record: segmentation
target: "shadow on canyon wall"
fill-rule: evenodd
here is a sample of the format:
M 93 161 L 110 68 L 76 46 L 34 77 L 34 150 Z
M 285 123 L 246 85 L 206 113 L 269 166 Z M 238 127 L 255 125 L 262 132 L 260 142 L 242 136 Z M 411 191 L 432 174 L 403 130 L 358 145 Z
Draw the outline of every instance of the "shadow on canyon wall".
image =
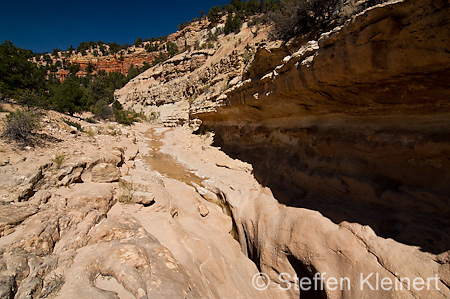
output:
M 248 129 L 241 127 L 235 131 L 231 129 L 217 130 L 214 145 L 219 147 L 230 156 L 252 164 L 255 177 L 264 186 L 269 187 L 279 202 L 288 206 L 308 209 L 317 211 L 337 224 L 346 221 L 370 226 L 379 237 L 390 238 L 407 245 L 419 246 L 422 251 L 438 254 L 450 250 L 450 207 L 448 179 L 450 170 L 448 157 L 445 153 L 450 140 L 450 136 L 438 135 L 430 136 L 425 143 L 421 142 L 425 149 L 420 150 L 420 145 L 403 145 L 398 142 L 368 142 L 362 136 L 334 131 L 324 132 L 315 128 L 293 132 L 281 132 L 285 137 L 296 138 L 297 144 L 289 148 L 276 143 L 272 138 L 274 133 L 262 128 Z M 446 144 L 445 150 L 429 140 L 433 138 Z M 384 133 L 377 132 L 381 137 Z

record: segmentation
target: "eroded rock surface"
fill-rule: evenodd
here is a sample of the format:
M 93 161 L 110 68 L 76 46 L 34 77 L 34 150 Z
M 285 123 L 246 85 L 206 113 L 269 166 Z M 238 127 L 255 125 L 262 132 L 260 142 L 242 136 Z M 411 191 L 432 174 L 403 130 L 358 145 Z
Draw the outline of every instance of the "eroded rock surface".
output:
M 341 278 L 346 273 L 358 281 L 357 273 L 377 272 L 398 279 L 419 273 L 421 277 L 439 275 L 442 286 L 428 294 L 411 291 L 365 293 L 355 289 L 340 293 L 327 289 L 325 295 L 331 298 L 381 297 L 448 297 L 448 256 L 450 247 L 449 196 L 448 182 L 449 176 L 449 86 L 448 81 L 450 65 L 448 1 L 419 1 L 397 1 L 372 7 L 315 40 L 300 42 L 299 47 L 277 65 L 268 59 L 270 53 L 280 53 L 276 45 L 265 45 L 259 49 L 246 75 L 246 80 L 222 96 L 222 106 L 215 112 L 197 114 L 203 121 L 204 130 L 214 130 L 216 144 L 232 157 L 251 163 L 257 181 L 270 189 L 278 202 L 272 201 L 270 194 L 254 195 L 255 200 L 245 205 L 227 199 L 237 212 L 235 219 L 245 236 L 241 242 L 260 268 L 271 273 L 274 280 L 284 270 L 301 275 L 313 275 L 318 272 Z
M 193 135 L 188 127 L 171 129 L 147 124 L 138 124 L 128 128 L 110 124 L 81 124 L 89 134 L 76 131 L 62 121 L 60 115 L 50 112 L 45 120 L 44 132 L 60 142 L 47 148 L 18 150 L 3 142 L 0 169 L 0 298 L 397 298 L 450 298 L 449 141 L 449 26 L 448 1 L 405 0 L 376 5 L 354 16 L 342 25 L 309 41 L 299 40 L 286 44 L 265 42 L 267 27 L 255 34 L 245 26 L 239 35 L 221 38 L 214 49 L 185 52 L 138 76 L 115 95 L 126 107 L 142 111 L 151 117 L 158 117 L 167 126 L 182 124 L 195 117 L 203 119 L 202 135 Z M 311 278 L 323 274 L 324 289 L 308 291 L 295 289 L 296 279 Z M 267 289 L 258 290 L 252 282 L 259 272 L 265 273 L 270 281 Z M 198 28 L 192 31 L 184 30 L 190 41 L 206 40 L 206 31 Z M 372 290 L 376 278 L 390 280 L 396 288 Z M 411 288 L 404 279 L 420 278 L 427 282 L 423 289 Z M 329 278 L 348 278 L 348 285 L 332 288 Z M 362 283 L 368 276 L 370 285 Z
M 157 139 L 163 138 L 163 128 L 150 129 L 151 125 L 141 124 L 132 128 L 112 128 L 110 123 L 107 130 L 101 125 L 81 124 L 98 133 L 93 137 L 85 133 L 72 134 L 64 130 L 52 132 L 53 124 L 60 118 L 59 114 L 51 113 L 43 132 L 47 134 L 59 134 L 60 142 L 44 148 L 9 151 L 5 150 L 9 160 L 3 175 L 1 215 L 0 260 L 0 298 L 227 298 L 270 297 L 270 291 L 260 292 L 252 287 L 252 276 L 259 271 L 253 262 L 242 252 L 239 244 L 230 233 L 233 229 L 232 217 L 216 202 L 210 202 L 197 192 L 195 182 L 179 181 L 161 173 L 145 159 L 149 153 L 158 154 L 160 149 L 152 149 L 149 137 Z M 22 185 L 32 190 L 29 197 L 20 197 Z M 161 153 L 167 160 L 171 157 Z
M 270 190 L 260 185 L 251 174 L 252 168 L 249 164 L 228 157 L 215 147 L 206 146 L 199 137 L 190 135 L 184 144 L 178 145 L 177 141 L 187 132 L 180 129 L 165 133 L 166 143 L 162 150 L 175 156 L 192 169 L 200 176 L 210 178 L 202 182 L 202 187 L 197 188 L 198 192 L 209 199 L 214 193 L 217 198 L 225 198 L 236 225 L 237 237 L 244 253 L 251 257 L 261 271 L 268 274 L 278 295 L 288 297 L 337 298 L 447 298 L 450 294 L 448 286 L 448 250 L 434 254 L 415 246 L 411 246 L 395 239 L 381 237 L 371 226 L 345 219 L 337 223 L 314 209 L 291 207 L 279 203 Z M 299 279 L 306 277 L 312 279 L 316 273 L 325 273 L 325 284 L 328 278 L 349 278 L 350 288 L 334 289 L 325 287 L 323 292 L 300 292 L 292 287 L 285 291 L 280 292 L 278 284 L 287 289 L 287 283 L 279 278 L 279 273 L 288 273 L 283 277 L 294 286 L 296 274 Z M 361 288 L 364 278 L 371 276 L 370 283 L 374 285 L 376 272 L 381 277 L 399 283 L 402 278 L 434 278 L 428 290 L 408 290 L 404 284 L 403 289 L 373 290 L 365 284 Z M 434 232 L 442 237 L 446 230 L 436 227 Z M 417 225 L 418 230 L 428 227 Z M 341 210 L 336 206 L 337 212 Z
M 155 118 L 166 126 L 175 126 L 187 123 L 191 120 L 190 116 L 191 110 L 198 111 L 211 111 L 216 107 L 222 93 L 239 83 L 242 79 L 242 72 L 253 56 L 257 45 L 267 37 L 268 27 L 263 25 L 258 31 L 244 25 L 240 33 L 227 35 L 221 34 L 212 47 L 208 49 L 196 50 L 192 48 L 156 66 L 149 69 L 132 80 L 121 89 L 115 92 L 115 98 L 127 108 L 142 112 L 151 118 Z M 223 28 L 223 23 L 211 29 L 194 30 L 184 38 L 179 34 L 178 42 L 185 39 L 189 42 L 196 41 L 201 44 L 208 44 L 208 36 Z M 252 30 L 258 34 L 253 35 Z

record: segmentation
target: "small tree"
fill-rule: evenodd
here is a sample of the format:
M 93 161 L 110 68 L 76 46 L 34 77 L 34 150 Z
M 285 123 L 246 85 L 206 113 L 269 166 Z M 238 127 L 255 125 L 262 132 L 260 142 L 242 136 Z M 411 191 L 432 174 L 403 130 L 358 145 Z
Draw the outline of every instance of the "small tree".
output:
M 108 119 L 113 116 L 114 110 L 109 106 L 107 101 L 103 99 L 97 102 L 96 102 L 92 109 L 92 113 L 97 117 L 101 118 L 102 119 Z
M 232 32 L 238 33 L 240 30 L 242 23 L 242 21 L 238 14 L 236 14 L 233 16 L 232 14 L 228 14 L 226 22 L 224 29 L 224 33 L 227 34 L 231 33 Z
M 41 97 L 33 90 L 25 89 L 27 90 L 22 90 L 17 94 L 18 103 L 27 107 L 38 106 L 43 106 L 43 104 L 41 100 Z
M 236 8 L 237 11 L 243 10 L 242 9 L 244 5 L 243 1 L 241 0 L 231 0 L 231 4 Z
M 272 38 L 277 39 L 288 40 L 293 37 L 300 34 L 305 33 L 309 30 L 318 30 L 326 27 L 330 22 L 333 17 L 335 17 L 334 12 L 338 6 L 339 0 L 280 0 L 280 8 L 271 13 L 270 16 L 274 24 L 271 34 Z
M 75 75 L 80 69 L 80 65 L 78 64 L 72 64 L 68 66 L 68 71 L 73 75 Z
M 134 43 L 135 47 L 140 47 L 140 46 L 142 43 L 142 37 L 141 39 L 140 37 L 136 39 Z
M 58 86 L 57 86 L 52 100 L 54 108 L 59 112 L 68 113 L 72 115 L 76 112 L 83 111 L 86 107 L 86 100 L 85 95 L 78 82 L 73 79 L 66 80 Z
M 220 8 L 219 6 L 215 6 L 211 8 L 207 16 L 209 21 L 213 24 L 215 24 L 219 22 L 220 20 Z
M 86 72 L 89 74 L 93 72 L 94 70 L 94 66 L 90 63 L 92 62 L 89 62 L 86 68 Z
M 248 1 L 244 3 L 245 13 L 245 15 L 249 16 L 254 15 L 257 13 L 261 11 L 262 4 L 259 1 L 255 0 L 248 0 Z
M 112 105 L 112 108 L 115 110 L 123 110 L 123 106 L 122 105 L 119 101 L 115 100 L 114 101 Z
M 53 64 L 48 67 L 49 71 L 53 73 L 58 71 L 58 66 L 57 68 L 56 64 Z
M 13 42 L 6 41 L 0 45 L 0 93 L 5 97 L 14 97 L 16 92 L 23 90 L 33 90 L 37 91 L 44 90 L 46 85 L 45 78 L 45 70 L 28 60 L 33 56 L 33 54 L 14 46 Z
M 169 57 L 171 57 L 175 56 L 178 52 L 178 48 L 176 44 L 172 42 L 168 42 L 167 45 L 167 50 Z

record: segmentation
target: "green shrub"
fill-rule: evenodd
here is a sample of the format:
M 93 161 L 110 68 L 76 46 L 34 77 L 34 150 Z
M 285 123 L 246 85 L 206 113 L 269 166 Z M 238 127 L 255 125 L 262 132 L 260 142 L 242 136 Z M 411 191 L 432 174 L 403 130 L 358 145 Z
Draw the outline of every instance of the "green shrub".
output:
M 156 112 L 151 112 L 150 116 L 148 118 L 149 121 L 153 121 L 153 122 L 160 118 L 160 112 L 158 111 Z
M 120 180 L 119 183 L 119 187 L 121 191 L 121 195 L 119 197 L 119 202 L 124 203 L 131 203 L 134 193 L 136 192 L 135 187 L 132 181 L 131 182 L 123 181 L 125 180 Z
M 4 128 L 2 135 L 4 137 L 15 141 L 24 145 L 34 145 L 35 141 L 35 134 L 40 128 L 41 114 L 34 111 L 18 111 L 12 112 L 6 117 Z
M 46 74 L 45 70 L 29 60 L 33 55 L 31 50 L 24 50 L 17 47 L 11 42 L 6 41 L 0 45 L 0 90 L 2 95 L 0 97 L 15 97 L 17 93 L 23 90 L 28 90 L 36 92 L 41 91 L 45 88 L 46 82 L 45 78 Z
M 59 169 L 63 163 L 65 161 L 66 157 L 64 153 L 57 153 L 52 160 L 56 165 L 57 168 Z
M 88 136 L 93 138 L 94 136 L 95 138 L 96 132 L 90 127 L 85 131 Z
M 200 50 L 200 41 L 196 40 L 194 44 L 194 50 Z
M 148 121 L 148 120 L 144 113 L 138 113 L 134 111 L 130 110 L 115 110 L 114 113 L 115 119 L 118 123 L 126 125 L 131 125 L 135 122 L 144 121 Z M 159 114 L 155 115 L 155 116 L 159 117 Z
M 108 119 L 112 117 L 114 113 L 113 108 L 111 108 L 105 100 L 101 100 L 97 102 L 96 102 L 91 111 L 95 116 L 101 119 Z
M 167 44 L 167 48 L 168 56 L 171 57 L 175 56 L 178 52 L 178 47 L 175 43 L 171 42 L 168 42 Z
M 115 110 L 114 113 L 115 119 L 118 123 L 126 125 L 131 125 L 135 122 L 137 121 L 133 113 L 129 111 L 123 110 Z
M 234 32 L 235 33 L 239 33 L 242 23 L 242 21 L 239 15 L 235 13 L 234 17 L 232 14 L 228 14 L 225 25 L 224 29 L 224 33 L 227 34 Z
M 213 6 L 209 11 L 207 16 L 209 21 L 213 24 L 219 23 L 221 15 L 220 11 L 220 7 L 218 6 Z
M 86 104 L 86 95 L 80 85 L 76 80 L 72 79 L 68 79 L 61 84 L 56 87 L 53 98 L 53 107 L 58 111 L 64 113 L 68 112 L 71 116 L 76 112 L 80 112 L 85 110 Z
M 97 123 L 97 122 L 93 117 L 89 117 L 84 120 L 87 122 L 93 124 Z
M 243 59 L 245 64 L 246 64 L 252 59 L 254 54 L 251 52 L 247 50 L 241 55 Z
M 168 59 L 168 56 L 164 54 L 160 54 L 159 56 L 155 57 L 152 63 L 153 66 L 157 66 L 156 65 L 165 61 Z
M 123 110 L 123 106 L 122 105 L 119 101 L 115 100 L 112 105 L 112 108 L 115 110 Z
M 280 9 L 269 15 L 274 24 L 273 29 L 270 36 L 275 39 L 288 40 L 293 37 L 300 34 L 305 33 L 309 30 L 318 29 L 325 18 L 331 18 L 331 13 L 335 8 L 337 1 L 335 0 L 314 0 L 310 1 L 304 0 L 280 0 Z
M 15 97 L 18 101 L 19 104 L 29 107 L 43 107 L 47 106 L 47 104 L 43 96 L 39 95 L 35 90 L 25 89 L 26 90 L 21 90 L 17 92 L 16 91 Z
M 319 33 L 324 30 L 329 30 L 330 26 L 334 26 L 346 20 L 345 16 L 343 19 L 342 11 L 343 5 L 346 6 L 345 1 L 333 0 L 280 0 L 279 4 L 275 6 L 269 14 L 269 17 L 274 25 L 270 36 L 275 39 L 288 40 L 296 36 L 310 32 Z M 362 9 L 385 2 L 387 0 L 370 0 L 360 7 Z

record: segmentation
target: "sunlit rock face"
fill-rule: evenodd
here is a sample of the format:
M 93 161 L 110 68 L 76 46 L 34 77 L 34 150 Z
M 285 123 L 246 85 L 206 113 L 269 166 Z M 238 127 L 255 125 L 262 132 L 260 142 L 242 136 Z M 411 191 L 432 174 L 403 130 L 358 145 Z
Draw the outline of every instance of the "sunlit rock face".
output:
M 221 96 L 242 82 L 244 70 L 249 65 L 258 45 L 267 39 L 269 29 L 267 25 L 262 26 L 257 30 L 244 24 L 239 34 L 219 34 L 223 28 L 224 24 L 220 24 L 213 28 L 203 27 L 186 28 L 180 32 L 170 35 L 167 39 L 179 45 L 179 49 L 185 49 L 184 43 L 190 46 L 187 50 L 158 65 L 149 69 L 132 80 L 121 89 L 115 92 L 115 98 L 127 108 L 141 112 L 150 117 L 155 118 L 166 126 L 175 126 L 189 123 L 192 119 L 191 114 L 203 111 L 213 111 L 221 102 Z M 210 34 L 218 33 L 216 39 L 210 40 Z M 202 45 L 201 50 L 192 46 L 196 43 Z
M 343 25 L 310 41 L 302 41 L 297 49 L 279 60 L 278 64 L 268 59 L 278 48 L 269 44 L 259 49 L 240 86 L 227 93 L 216 112 L 194 114 L 203 121 L 204 128 L 215 131 L 216 145 L 233 157 L 251 163 L 255 176 L 262 185 L 270 188 L 278 202 L 287 206 L 283 212 L 284 221 L 274 215 L 270 222 L 264 217 L 242 220 L 249 251 L 262 268 L 273 268 L 274 260 L 269 254 L 280 244 L 287 244 L 284 251 L 289 262 L 276 269 L 286 269 L 287 264 L 302 271 L 330 273 L 331 269 L 348 273 L 370 268 L 350 258 L 353 269 L 344 262 L 335 261 L 340 253 L 325 254 L 321 245 L 345 237 L 348 227 L 360 239 L 363 230 L 370 227 L 371 233 L 361 239 L 386 270 L 396 273 L 400 265 L 393 261 L 397 250 L 408 256 L 428 256 L 425 260 L 410 262 L 422 275 L 430 269 L 448 281 L 448 253 L 450 248 L 449 221 L 450 135 L 449 126 L 450 70 L 448 1 L 420 1 L 400 1 L 376 6 L 354 17 Z M 314 220 L 295 220 L 292 215 L 305 209 L 316 211 L 342 229 L 335 231 L 322 241 L 324 227 L 317 228 Z M 272 226 L 296 231 L 288 236 L 276 235 Z M 326 293 L 333 298 L 341 298 L 342 294 Z M 354 246 L 347 240 L 346 250 Z M 396 296 L 389 293 L 378 297 Z

